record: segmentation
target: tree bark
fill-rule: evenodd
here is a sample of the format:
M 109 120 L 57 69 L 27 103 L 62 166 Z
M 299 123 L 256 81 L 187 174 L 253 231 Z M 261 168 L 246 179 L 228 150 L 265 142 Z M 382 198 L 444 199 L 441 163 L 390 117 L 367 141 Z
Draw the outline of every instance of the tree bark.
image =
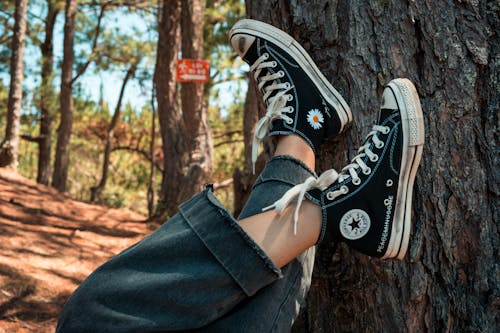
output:
M 72 91 L 73 83 L 84 74 L 89 65 L 93 60 L 93 55 L 97 48 L 104 12 L 111 4 L 110 2 L 101 4 L 92 42 L 92 49 L 87 61 L 78 69 L 76 74 L 73 77 L 74 55 L 74 41 L 76 17 L 76 13 L 78 4 L 76 0 L 66 0 L 64 35 L 64 46 L 61 78 L 60 107 L 61 118 L 58 130 L 55 161 L 52 182 L 52 186 L 61 192 L 66 191 L 66 187 L 70 158 L 70 141 L 72 132 L 73 120 L 73 100 Z
M 176 99 L 175 65 L 178 51 L 177 47 L 173 47 L 180 38 L 183 58 L 198 59 L 203 58 L 203 0 L 184 0 L 163 3 L 162 21 L 159 26 L 159 36 L 157 64 L 155 74 L 155 80 L 158 91 L 158 109 L 163 146 L 164 160 L 164 170 L 157 208 L 155 215 L 164 217 L 173 215 L 177 210 L 178 205 L 196 193 L 211 177 L 213 165 L 213 147 L 212 136 L 207 117 L 207 107 L 204 98 L 204 83 L 182 83 L 181 92 L 182 111 L 178 106 Z M 183 34 L 179 35 L 179 22 Z
M 47 0 L 47 15 L 45 21 L 45 38 L 40 47 L 42 58 L 41 83 L 40 104 L 41 115 L 40 128 L 40 134 L 38 144 L 39 155 L 38 157 L 37 182 L 43 184 L 48 185 L 50 176 L 51 166 L 52 124 L 53 118 L 53 112 L 52 107 L 53 103 L 52 99 L 54 94 L 52 86 L 53 76 L 53 36 L 55 23 L 59 10 L 54 4 L 52 0 Z
M 189 153 L 189 160 L 188 164 L 185 168 L 185 176 L 181 185 L 180 183 L 180 192 L 175 207 L 180 203 L 188 199 L 201 189 L 203 185 L 207 183 L 211 177 L 213 169 L 213 145 L 212 132 L 208 123 L 207 104 L 204 97 L 204 83 L 187 82 L 181 84 L 181 97 L 182 115 L 186 131 L 183 133 Z M 182 0 L 181 11 L 181 37 L 182 57 L 189 59 L 203 59 L 204 42 L 203 38 L 204 14 L 204 0 Z
M 148 182 L 147 195 L 148 219 L 152 218 L 154 214 L 155 200 L 155 168 L 156 158 L 155 154 L 156 134 L 156 108 L 155 104 L 156 94 L 156 86 L 153 81 L 153 85 L 151 99 L 151 125 L 150 140 L 149 153 L 151 157 L 149 178 Z
M 332 244 L 322 244 L 318 251 L 315 271 L 306 309 L 295 326 L 294 332 L 465 332 L 496 332 L 499 326 L 500 300 L 499 214 L 497 200 L 499 193 L 498 152 L 498 123 L 500 70 L 499 5 L 485 1 L 361 1 L 331 0 L 259 1 L 247 0 L 247 11 L 251 17 L 263 20 L 287 31 L 306 48 L 326 76 L 350 103 L 354 117 L 354 126 L 344 137 L 325 147 L 319 156 L 320 171 L 333 167 L 339 170 L 352 156 L 375 120 L 384 85 L 395 77 L 406 77 L 414 82 L 420 95 L 426 124 L 426 139 L 423 158 L 414 189 L 412 239 L 405 261 L 385 261 L 367 258 L 341 245 L 336 253 Z
M 114 113 L 107 131 L 106 138 L 103 160 L 102 172 L 101 179 L 98 185 L 91 187 L 90 200 L 92 203 L 98 200 L 107 183 L 110 160 L 110 156 L 112 151 L 112 147 L 114 135 L 114 131 L 119 121 L 121 113 L 121 106 L 125 90 L 129 79 L 133 77 L 136 70 L 136 64 L 132 64 L 127 71 L 123 81 L 118 100 L 115 109 Z
M 7 120 L 5 137 L 0 147 L 0 166 L 6 166 L 17 170 L 18 162 L 20 131 L 20 115 L 22 99 L 23 65 L 23 59 L 26 31 L 26 17 L 28 0 L 16 0 L 15 5 L 13 35 L 11 47 L 10 72 L 10 83 L 8 99 Z
M 256 175 L 253 174 L 251 156 L 252 152 L 253 130 L 259 119 L 259 98 L 257 88 L 252 77 L 250 75 L 243 113 L 244 154 L 245 157 L 243 169 L 236 169 L 233 174 L 234 186 L 234 215 L 238 216 L 243 208 L 251 192 L 253 184 L 257 176 L 263 168 L 264 163 L 264 159 L 260 158 L 258 159 L 256 167 Z
M 61 192 L 65 192 L 68 173 L 70 149 L 70 140 L 72 131 L 73 119 L 73 106 L 72 85 L 74 58 L 74 43 L 75 25 L 77 6 L 77 0 L 66 0 L 64 34 L 64 45 L 61 80 L 60 103 L 60 107 L 61 117 L 57 135 L 56 155 L 52 180 L 52 186 Z
M 171 202 L 176 200 L 175 195 L 179 185 L 174 182 L 173 188 L 169 188 L 170 182 L 184 178 L 183 166 L 187 160 L 185 143 L 182 139 L 185 132 L 177 101 L 177 88 L 175 78 L 175 68 L 179 49 L 181 0 L 163 1 L 159 16 L 159 33 L 154 80 L 157 90 L 158 116 L 162 141 L 163 163 L 162 183 L 155 215 L 168 215 L 174 213 L 167 208 L 172 206 Z

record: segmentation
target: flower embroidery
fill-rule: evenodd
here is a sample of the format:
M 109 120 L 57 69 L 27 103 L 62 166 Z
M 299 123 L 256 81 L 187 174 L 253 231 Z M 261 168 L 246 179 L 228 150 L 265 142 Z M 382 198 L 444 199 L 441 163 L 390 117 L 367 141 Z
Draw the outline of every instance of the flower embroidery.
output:
M 324 118 L 321 112 L 317 109 L 312 109 L 308 112 L 307 119 L 307 120 L 311 127 L 316 130 L 322 128 L 322 125 L 320 125 L 324 122 Z

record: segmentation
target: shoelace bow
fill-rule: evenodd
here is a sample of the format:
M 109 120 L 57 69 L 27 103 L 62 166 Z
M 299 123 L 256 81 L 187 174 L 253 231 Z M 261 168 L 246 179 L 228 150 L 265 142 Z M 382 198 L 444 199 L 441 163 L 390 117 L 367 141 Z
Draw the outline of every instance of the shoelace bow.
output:
M 255 175 L 255 165 L 258 155 L 259 142 L 268 134 L 272 121 L 279 118 L 285 120 L 288 124 L 293 123 L 293 119 L 286 114 L 293 112 L 293 107 L 285 107 L 286 103 L 291 100 L 292 96 L 286 93 L 293 88 L 289 82 L 278 83 L 277 79 L 284 77 L 284 71 L 279 71 L 276 73 L 269 73 L 259 78 L 263 69 L 276 67 L 276 61 L 265 61 L 269 58 L 269 54 L 265 53 L 258 58 L 250 68 L 250 71 L 254 72 L 254 78 L 258 83 L 258 88 L 264 93 L 263 98 L 267 106 L 266 114 L 258 122 L 254 130 L 252 149 L 252 162 L 253 172 Z M 264 85 L 272 81 L 272 83 L 264 88 Z M 270 95 L 277 91 L 273 96 Z
M 366 156 L 373 162 L 378 161 L 378 156 L 370 150 L 370 136 L 377 148 L 382 148 L 385 143 L 376 136 L 379 132 L 386 134 L 390 131 L 389 127 L 377 125 L 373 125 L 372 129 L 367 136 L 366 143 L 358 149 L 358 153 L 347 166 L 342 169 L 341 173 L 337 173 L 334 169 L 330 169 L 322 173 L 318 178 L 310 177 L 303 183 L 296 185 L 290 189 L 278 200 L 273 204 L 267 207 L 263 208 L 263 211 L 274 209 L 280 213 L 297 197 L 297 202 L 293 218 L 293 231 L 296 236 L 299 210 L 307 191 L 316 188 L 323 191 L 335 182 L 340 183 L 351 176 L 353 184 L 359 185 L 361 181 L 358 175 L 357 169 L 361 169 L 362 173 L 369 174 L 371 170 L 364 162 L 362 158 Z M 347 186 L 343 185 L 338 189 L 327 192 L 327 199 L 332 200 L 341 195 L 347 194 L 349 190 Z
M 328 186 L 338 179 L 339 175 L 333 168 L 324 172 L 317 178 L 313 176 L 309 177 L 304 183 L 298 184 L 293 187 L 286 192 L 282 197 L 273 204 L 267 207 L 263 208 L 263 211 L 274 209 L 281 213 L 297 196 L 297 203 L 293 219 L 293 229 L 294 235 L 296 235 L 297 229 L 297 225 L 299 210 L 305 196 L 306 192 L 314 188 L 318 188 L 322 190 L 326 189 Z

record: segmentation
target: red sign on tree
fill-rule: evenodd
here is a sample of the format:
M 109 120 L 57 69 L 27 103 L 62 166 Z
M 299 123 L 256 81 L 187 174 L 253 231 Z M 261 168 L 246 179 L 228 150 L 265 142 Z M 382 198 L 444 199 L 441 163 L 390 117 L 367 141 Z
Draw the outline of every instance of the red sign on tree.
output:
M 178 82 L 207 82 L 209 78 L 209 73 L 210 67 L 209 62 L 205 60 L 185 59 L 178 59 L 176 69 L 176 78 Z

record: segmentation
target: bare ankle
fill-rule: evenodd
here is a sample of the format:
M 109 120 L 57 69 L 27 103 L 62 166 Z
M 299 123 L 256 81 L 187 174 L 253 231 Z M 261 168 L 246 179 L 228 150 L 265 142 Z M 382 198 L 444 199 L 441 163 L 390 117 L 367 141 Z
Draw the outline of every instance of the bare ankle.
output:
M 310 146 L 300 137 L 296 135 L 288 135 L 284 136 L 279 136 L 277 146 L 274 156 L 283 155 L 287 155 L 297 159 L 301 161 L 308 167 L 312 170 L 316 169 L 315 168 L 315 156 L 314 152 Z

